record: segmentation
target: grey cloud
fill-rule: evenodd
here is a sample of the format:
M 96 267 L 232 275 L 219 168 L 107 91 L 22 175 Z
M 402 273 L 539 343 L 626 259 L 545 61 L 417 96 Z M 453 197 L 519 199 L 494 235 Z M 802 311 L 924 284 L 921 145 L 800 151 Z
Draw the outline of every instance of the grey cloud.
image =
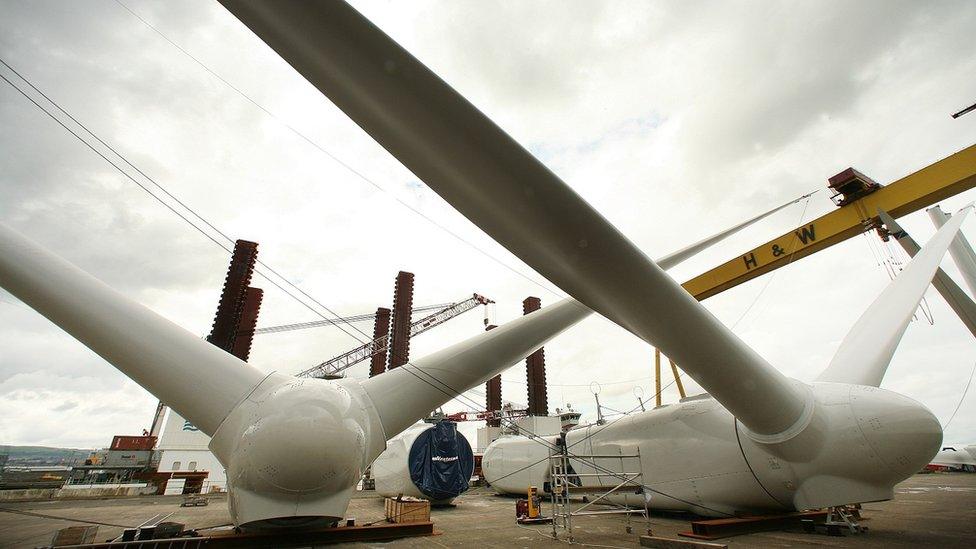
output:
M 68 401 L 53 408 L 52 411 L 59 412 L 70 410 L 77 407 L 79 403 L 71 401 Z

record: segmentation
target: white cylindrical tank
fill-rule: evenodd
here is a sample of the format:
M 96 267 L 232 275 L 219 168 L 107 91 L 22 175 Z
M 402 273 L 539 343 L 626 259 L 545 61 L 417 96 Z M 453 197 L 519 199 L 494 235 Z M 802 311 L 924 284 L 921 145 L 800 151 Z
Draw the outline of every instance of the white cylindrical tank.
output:
M 428 499 L 433 504 L 448 504 L 457 496 L 467 490 L 474 467 L 473 453 L 467 440 L 457 429 L 456 422 L 442 421 L 434 424 L 419 423 L 409 428 L 389 441 L 386 450 L 379 455 L 372 465 L 372 473 L 377 493 L 388 498 L 402 495 Z
M 532 439 L 519 435 L 506 435 L 495 440 L 485 450 L 482 461 L 482 470 L 485 478 L 494 490 L 502 494 L 525 494 L 529 486 L 535 486 L 540 494 L 545 492 L 544 487 L 549 478 L 549 447 L 555 445 L 558 435 L 538 437 L 543 440 Z

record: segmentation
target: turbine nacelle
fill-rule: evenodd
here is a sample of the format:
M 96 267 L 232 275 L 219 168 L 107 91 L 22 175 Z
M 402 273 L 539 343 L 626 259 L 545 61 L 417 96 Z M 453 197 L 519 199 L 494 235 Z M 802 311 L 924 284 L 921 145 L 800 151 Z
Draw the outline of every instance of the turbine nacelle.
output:
M 342 519 L 357 484 L 369 463 L 384 449 L 386 437 L 378 415 L 359 381 L 348 379 L 333 381 L 302 379 L 275 373 L 270 375 L 232 411 L 215 433 L 209 448 L 226 467 L 231 514 L 235 524 L 256 528 L 332 522 Z
M 922 468 L 940 447 L 941 427 L 926 407 L 897 393 L 868 386 L 842 383 L 803 383 L 793 380 L 799 392 L 810 397 L 810 414 L 805 424 L 789 440 L 761 441 L 716 400 L 704 395 L 632 415 L 626 420 L 572 430 L 565 437 L 571 453 L 607 455 L 637 446 L 652 508 L 664 510 L 682 510 L 710 516 L 775 513 L 890 499 L 895 485 Z M 548 448 L 532 438 L 511 436 L 499 438 L 486 448 L 482 464 L 487 481 L 499 492 L 520 494 L 527 485 L 545 486 L 549 483 Z M 599 473 L 585 457 L 570 460 L 577 473 Z M 631 495 L 614 498 L 617 504 L 641 505 L 644 500 Z M 631 465 L 602 463 L 619 474 Z M 583 484 L 594 485 L 602 482 L 595 477 L 582 476 Z M 554 445 L 554 437 L 545 441 Z
M 877 387 L 839 383 L 814 383 L 809 386 L 815 405 L 809 424 L 797 435 L 783 442 L 763 443 L 749 436 L 741 438 L 745 456 L 755 469 L 761 484 L 780 502 L 790 502 L 799 510 L 890 499 L 895 485 L 924 467 L 940 447 L 942 439 L 941 424 L 925 406 L 903 395 Z

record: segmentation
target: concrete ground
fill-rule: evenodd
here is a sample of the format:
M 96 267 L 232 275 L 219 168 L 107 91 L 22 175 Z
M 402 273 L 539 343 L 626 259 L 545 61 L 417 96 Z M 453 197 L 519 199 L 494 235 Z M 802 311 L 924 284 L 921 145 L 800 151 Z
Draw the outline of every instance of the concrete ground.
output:
M 917 474 L 898 486 L 895 500 L 864 505 L 862 512 L 870 532 L 856 536 L 832 537 L 794 532 L 771 532 L 732 537 L 719 541 L 733 547 L 876 547 L 880 548 L 949 547 L 976 547 L 976 474 Z M 185 523 L 189 529 L 223 525 L 229 522 L 225 496 L 215 497 L 207 507 L 180 508 L 180 496 L 145 496 L 125 499 L 7 503 L 0 514 L 0 548 L 33 547 L 48 544 L 57 529 L 80 524 L 63 519 L 68 518 L 111 524 L 99 526 L 98 541 L 119 535 L 122 526 L 135 526 L 157 515 L 173 514 L 165 520 Z M 432 510 L 432 519 L 439 534 L 435 536 L 358 545 L 408 547 L 564 547 L 567 542 L 550 539 L 550 526 L 517 527 L 514 520 L 514 499 L 495 495 L 489 490 L 479 487 L 457 499 L 457 506 Z M 637 547 L 637 534 L 646 529 L 641 519 L 632 519 L 634 534 L 626 534 L 626 519 L 618 516 L 579 517 L 575 520 L 574 535 L 577 543 L 613 547 Z M 384 511 L 383 500 L 370 494 L 353 499 L 348 514 L 360 523 L 382 519 Z M 650 526 L 656 536 L 676 537 L 678 532 L 689 530 L 689 518 L 653 514 Z

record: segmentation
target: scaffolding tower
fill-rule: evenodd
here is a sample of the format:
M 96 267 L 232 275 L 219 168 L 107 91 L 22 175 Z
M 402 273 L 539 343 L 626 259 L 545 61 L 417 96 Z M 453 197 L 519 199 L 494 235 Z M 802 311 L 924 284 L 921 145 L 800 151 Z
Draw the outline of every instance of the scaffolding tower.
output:
M 617 453 L 597 454 L 578 454 L 569 452 L 564 435 L 558 438 L 555 445 L 549 451 L 550 484 L 549 489 L 552 508 L 552 537 L 558 538 L 557 528 L 563 528 L 570 542 L 575 542 L 572 531 L 574 517 L 616 514 L 624 514 L 627 518 L 627 532 L 632 533 L 631 516 L 640 515 L 649 529 L 649 494 L 646 490 L 639 448 L 625 449 L 617 446 Z M 578 472 L 574 470 L 571 459 L 579 465 L 595 472 Z M 580 499 L 580 505 L 574 509 L 574 497 Z M 610 500 L 614 496 L 622 496 L 622 502 Z M 605 507 L 599 510 L 592 507 L 598 503 Z

